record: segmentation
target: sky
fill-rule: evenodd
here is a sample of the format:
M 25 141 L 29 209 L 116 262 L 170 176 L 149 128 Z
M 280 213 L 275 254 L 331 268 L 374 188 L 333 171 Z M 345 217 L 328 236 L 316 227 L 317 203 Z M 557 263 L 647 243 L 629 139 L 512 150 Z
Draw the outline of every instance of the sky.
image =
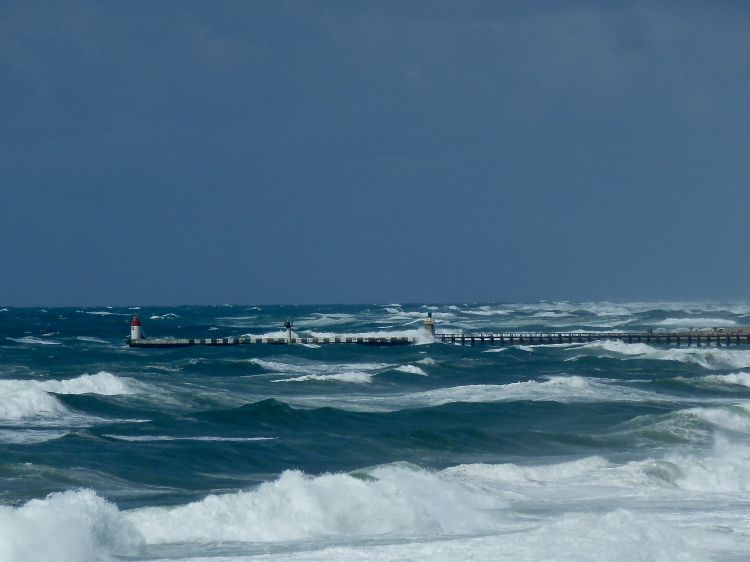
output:
M 509 302 L 547 300 L 749 300 L 750 189 L 750 5 L 745 2 L 427 1 L 8 2 L 0 2 L 0 305 L 13 306 L 269 303 Z

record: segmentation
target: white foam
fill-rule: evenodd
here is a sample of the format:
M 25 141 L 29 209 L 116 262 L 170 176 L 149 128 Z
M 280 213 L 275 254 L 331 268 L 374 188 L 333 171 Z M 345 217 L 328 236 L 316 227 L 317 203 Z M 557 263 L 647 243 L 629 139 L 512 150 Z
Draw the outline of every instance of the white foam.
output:
M 427 373 L 421 368 L 417 366 L 413 365 L 401 365 L 395 368 L 396 371 L 424 376 L 427 376 Z
M 669 318 L 654 323 L 654 325 L 667 327 L 700 328 L 725 327 L 732 327 L 738 325 L 736 321 L 730 319 L 718 318 L 700 318 L 692 317 L 690 318 Z
M 330 406 L 351 411 L 387 412 L 406 409 L 432 407 L 461 402 L 474 403 L 516 401 L 552 401 L 564 403 L 589 402 L 670 402 L 674 400 L 673 396 L 640 390 L 616 380 L 594 379 L 577 376 L 556 376 L 540 381 L 531 380 L 501 385 L 465 385 L 441 388 L 413 393 L 365 395 L 360 394 L 312 395 L 290 395 L 284 398 L 289 405 L 311 408 Z
M 439 363 L 434 359 L 429 357 L 425 357 L 416 361 L 416 363 L 418 363 L 433 366 L 435 366 Z
M 308 361 L 300 363 L 289 363 L 278 361 L 270 361 L 254 358 L 250 362 L 259 365 L 268 371 L 288 375 L 299 375 L 292 377 L 275 379 L 271 382 L 308 382 L 312 381 L 356 383 L 371 383 L 372 377 L 391 367 L 388 363 L 357 363 L 335 364 L 313 361 Z
M 270 382 L 277 383 L 304 382 L 317 381 L 328 382 L 361 383 L 371 383 L 374 373 L 358 372 L 344 372 L 335 374 L 323 375 L 309 374 L 291 378 L 275 379 Z
M 478 316 L 503 316 L 508 314 L 508 311 L 501 309 L 494 309 L 488 306 L 477 309 L 468 309 L 461 311 L 465 314 L 473 315 Z
M 531 483 L 544 485 L 552 481 L 558 481 L 565 480 L 569 486 L 573 480 L 584 480 L 589 479 L 592 473 L 613 466 L 609 461 L 599 456 L 594 456 L 567 462 L 544 465 L 521 465 L 509 463 L 505 464 L 475 464 L 461 465 L 445 469 L 441 474 L 463 481 L 469 480 L 486 485 L 490 480 L 493 484 Z
M 388 560 L 539 560 L 592 561 L 745 559 L 750 547 L 744 503 L 750 487 L 750 449 L 719 438 L 709 455 L 685 454 L 618 464 L 599 456 L 543 465 L 491 464 L 461 465 L 433 473 L 405 465 L 387 465 L 361 471 L 357 475 L 333 474 L 311 477 L 296 471 L 285 471 L 278 479 L 248 491 L 210 496 L 178 507 L 150 507 L 121 512 L 114 506 L 87 490 L 52 495 L 17 508 L 0 507 L 0 561 L 57 560 L 64 562 L 137 556 L 142 547 L 156 547 L 148 553 L 169 552 L 169 559 L 233 562 L 259 556 L 266 560 Z M 248 554 L 194 556 L 199 549 L 220 547 L 229 542 L 236 553 L 247 542 Z
M 626 343 L 621 340 L 603 340 L 583 345 L 577 349 L 597 350 L 621 355 L 627 357 L 673 361 L 695 364 L 707 369 L 734 368 L 741 368 L 750 366 L 750 350 L 705 347 L 699 348 L 676 348 L 662 349 L 641 343 Z
M 38 429 L 0 429 L 0 443 L 20 444 L 24 445 L 29 444 L 37 444 L 61 438 L 69 433 L 66 431 Z
M 461 465 L 444 470 L 441 474 L 508 500 L 539 500 L 554 503 L 594 500 L 605 504 L 616 498 L 622 506 L 632 497 L 648 497 L 658 504 L 660 500 L 676 501 L 694 501 L 699 498 L 676 495 L 674 490 L 681 490 L 710 493 L 750 492 L 750 447 L 717 435 L 712 449 L 708 454 L 696 453 L 668 453 L 662 458 L 653 458 L 616 464 L 597 456 L 557 464 L 524 466 L 515 464 L 488 465 L 484 464 Z
M 166 313 L 162 315 L 152 315 L 148 318 L 151 320 L 155 320 L 172 319 L 180 318 L 180 316 L 174 313 Z
M 85 374 L 72 379 L 39 381 L 28 381 L 44 391 L 60 394 L 89 394 L 114 395 L 133 394 L 134 391 L 127 381 L 108 372 L 101 371 L 93 375 Z
M 574 348 L 581 347 L 582 344 L 576 343 L 552 343 L 548 344 L 519 345 L 515 345 L 508 347 L 494 347 L 483 351 L 483 353 L 496 353 L 503 352 L 509 349 L 516 349 L 527 352 L 532 353 L 538 348 Z
M 664 397 L 656 394 L 604 381 L 577 376 L 557 376 L 541 381 L 532 380 L 501 385 L 468 385 L 449 387 L 389 397 L 372 397 L 369 404 L 391 407 L 418 407 L 437 406 L 455 402 L 495 402 L 525 400 L 536 401 L 585 402 L 604 401 L 620 402 L 641 401 L 663 401 Z
M 357 318 L 356 315 L 344 313 L 317 313 L 311 316 L 295 319 L 295 323 L 299 329 L 307 330 L 311 328 L 316 328 L 356 322 Z
M 211 495 L 198 502 L 174 508 L 144 508 L 128 512 L 125 517 L 142 533 L 149 544 L 215 541 L 285 541 L 337 536 L 376 536 L 380 535 L 411 536 L 426 534 L 454 534 L 480 531 L 491 527 L 491 518 L 485 510 L 503 506 L 498 501 L 459 483 L 448 481 L 426 471 L 393 466 L 372 469 L 364 479 L 344 474 L 328 474 L 317 477 L 308 477 L 298 471 L 286 471 L 275 481 L 266 483 L 251 491 L 217 496 Z
M 61 402 L 50 393 L 63 394 L 83 394 L 87 393 L 107 395 L 130 394 L 134 392 L 127 382 L 109 373 L 103 371 L 94 375 L 85 374 L 72 379 L 62 380 L 22 380 L 14 379 L 0 380 L 0 419 L 9 420 L 20 420 L 30 418 L 55 418 L 68 415 L 69 411 L 65 408 Z
M 687 531 L 678 525 L 651 514 L 638 513 L 631 510 L 619 509 L 601 513 L 582 512 L 568 514 L 549 520 L 510 524 L 499 534 L 473 537 L 456 537 L 385 544 L 336 545 L 323 548 L 316 546 L 313 550 L 293 551 L 285 549 L 280 553 L 263 554 L 263 561 L 337 562 L 362 561 L 392 562 L 411 561 L 452 562 L 462 560 L 535 562 L 541 560 L 572 562 L 620 562 L 669 560 L 702 561 L 712 558 L 711 554 L 724 552 L 732 543 L 728 537 L 701 529 Z M 211 562 L 244 562 L 246 557 L 227 557 L 220 560 L 210 559 Z M 194 559 L 190 562 L 209 562 L 208 558 Z
M 183 441 L 232 442 L 248 442 L 274 440 L 278 438 L 275 437 L 230 437 L 208 436 L 198 436 L 178 437 L 159 435 L 144 435 L 136 436 L 108 434 L 104 436 L 122 441 L 139 442 Z
M 310 361 L 302 363 L 290 363 L 279 361 L 272 361 L 253 358 L 248 361 L 267 370 L 282 373 L 305 373 L 326 374 L 331 372 L 346 371 L 377 371 L 389 368 L 392 365 L 385 363 L 350 363 L 338 364 Z
M 128 316 L 128 314 L 120 313 L 116 313 L 109 311 L 77 311 L 79 312 L 83 312 L 86 314 L 100 316 L 108 316 L 112 315 L 123 316 Z
M 718 428 L 745 433 L 750 432 L 750 403 L 736 405 L 697 407 L 684 410 L 680 410 L 677 414 L 683 416 L 691 416 L 709 423 Z
M 60 342 L 38 338 L 31 336 L 23 336 L 25 337 L 15 338 L 9 337 L 5 339 L 7 339 L 19 343 L 33 345 L 61 345 L 61 342 Z
M 732 373 L 725 375 L 709 375 L 703 378 L 703 380 L 721 384 L 750 387 L 750 373 L 739 371 L 741 372 Z
M 76 339 L 80 341 L 86 342 L 97 343 L 108 344 L 109 342 L 105 340 L 99 338 L 87 336 L 77 336 Z
M 52 494 L 41 500 L 33 500 L 18 508 L 0 506 L 0 560 L 11 562 L 77 562 L 108 559 L 113 555 L 135 555 L 143 542 L 143 538 L 130 521 L 112 504 L 97 496 L 92 490 L 76 491 Z
M 670 483 L 679 488 L 685 490 L 703 492 L 714 492 L 745 493 L 750 492 L 750 447 L 733 442 L 717 434 L 712 454 L 708 456 L 699 456 L 687 454 L 672 454 L 667 457 L 666 462 L 671 463 L 674 469 Z
M 569 317 L 570 313 L 566 312 L 550 311 L 541 311 L 543 312 L 538 312 L 530 316 L 533 318 L 558 318 Z
M 13 381 L 0 381 L 0 420 L 20 420 L 28 418 L 56 418 L 67 413 L 67 409 L 54 397 L 38 388 L 30 387 L 13 386 L 6 384 Z
M 261 334 L 247 333 L 241 335 L 241 337 L 260 338 L 281 338 L 286 339 L 288 334 L 286 330 L 275 330 L 277 331 L 266 332 Z M 299 334 L 293 331 L 291 336 L 294 338 L 300 338 Z M 246 327 L 245 325 L 241 327 Z

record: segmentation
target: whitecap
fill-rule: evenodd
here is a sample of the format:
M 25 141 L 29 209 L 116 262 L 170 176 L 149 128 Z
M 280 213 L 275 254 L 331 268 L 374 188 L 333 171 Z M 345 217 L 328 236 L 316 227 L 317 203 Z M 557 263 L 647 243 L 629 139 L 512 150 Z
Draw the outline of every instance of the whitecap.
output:
M 68 434 L 68 431 L 62 430 L 36 429 L 0 429 L 0 443 L 18 444 L 22 445 L 33 444 L 37 444 L 61 438 Z
M 34 336 L 26 336 L 19 338 L 15 338 L 9 337 L 5 339 L 19 343 L 31 345 L 62 345 L 61 342 L 33 337 Z
M 750 373 L 739 371 L 741 372 L 732 373 L 724 375 L 710 375 L 705 377 L 701 380 L 722 384 L 746 387 L 750 387 Z
M 130 394 L 134 392 L 128 382 L 115 376 L 110 373 L 102 371 L 94 375 L 85 374 L 72 379 L 28 380 L 10 379 L 0 380 L 0 420 L 17 420 L 59 418 L 69 418 L 74 415 L 52 394 L 96 394 L 107 395 Z
M 80 341 L 93 343 L 97 343 L 108 344 L 109 342 L 105 340 L 99 338 L 87 336 L 77 336 L 76 339 Z
M 185 441 L 228 442 L 249 442 L 273 440 L 278 439 L 275 437 L 232 437 L 210 436 L 192 436 L 182 437 L 159 435 L 125 435 L 105 434 L 106 437 L 124 441 L 137 442 L 151 442 L 174 441 Z
M 148 318 L 151 320 L 155 320 L 172 319 L 180 318 L 180 316 L 174 313 L 166 313 L 162 315 L 152 315 Z
M 112 315 L 123 316 L 129 316 L 129 314 L 121 313 L 116 313 L 109 311 L 79 311 L 77 312 L 82 312 L 86 314 L 100 316 L 108 316 Z
M 376 371 L 385 369 L 392 366 L 387 363 L 344 363 L 342 364 L 311 361 L 299 363 L 293 363 L 278 361 L 265 360 L 257 358 L 249 359 L 250 363 L 255 364 L 267 370 L 280 373 L 313 373 L 324 374 L 333 371 Z
M 427 373 L 421 368 L 417 366 L 408 364 L 410 365 L 401 365 L 395 368 L 395 370 L 401 372 L 410 374 L 414 374 L 423 376 L 427 376 Z
M 339 373 L 325 375 L 309 374 L 295 377 L 279 379 L 275 379 L 271 381 L 277 383 L 281 382 L 285 383 L 296 382 L 308 382 L 313 381 L 332 382 L 355 383 L 371 383 L 374 373 L 360 372 L 343 372 Z
M 79 490 L 51 494 L 44 499 L 32 500 L 19 507 L 0 506 L 0 559 L 10 562 L 34 562 L 38 561 L 73 562 L 110 559 L 112 555 L 136 555 L 144 543 L 142 535 L 115 505 L 101 498 L 92 490 Z
M 188 543 L 225 541 L 254 542 L 288 541 L 337 536 L 349 537 L 390 535 L 413 536 L 435 533 L 451 535 L 469 532 L 479 532 L 491 528 L 492 522 L 488 509 L 502 507 L 502 503 L 479 492 L 426 471 L 397 466 L 385 466 L 360 472 L 365 478 L 342 474 L 326 474 L 312 478 L 298 471 L 287 470 L 275 481 L 262 484 L 252 491 L 221 495 L 211 495 L 197 502 L 177 507 L 136 509 L 124 514 L 129 522 L 142 533 L 148 544 Z
M 669 318 L 659 321 L 653 323 L 653 325 L 667 327 L 695 328 L 699 329 L 703 328 L 726 327 L 733 327 L 739 324 L 735 321 L 730 319 L 718 318 L 701 318 L 692 317 L 688 318 Z
M 750 350 L 706 347 L 696 348 L 672 348 L 666 349 L 658 348 L 642 343 L 626 343 L 621 340 L 603 340 L 580 346 L 578 350 L 585 349 L 612 353 L 628 358 L 661 360 L 695 364 L 707 369 L 734 368 L 750 367 Z
M 437 365 L 439 363 L 434 359 L 429 357 L 425 357 L 416 361 L 416 363 L 418 363 L 433 366 Z

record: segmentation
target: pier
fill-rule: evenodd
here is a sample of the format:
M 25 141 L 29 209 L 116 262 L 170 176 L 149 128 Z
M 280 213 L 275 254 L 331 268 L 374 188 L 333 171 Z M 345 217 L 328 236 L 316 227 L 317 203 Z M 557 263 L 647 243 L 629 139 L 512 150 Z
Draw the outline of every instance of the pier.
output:
M 129 347 L 152 348 L 183 347 L 202 345 L 200 346 L 223 346 L 268 344 L 273 345 L 306 344 L 320 345 L 325 344 L 355 344 L 375 346 L 384 346 L 407 345 L 416 343 L 417 338 L 413 337 L 345 337 L 314 338 L 294 337 L 290 338 L 282 337 L 240 337 L 218 338 L 160 339 L 140 339 L 134 340 L 128 339 Z
M 659 333 L 650 332 L 614 333 L 586 332 L 562 333 L 517 333 L 475 334 L 439 333 L 434 336 L 435 340 L 442 343 L 465 345 L 538 345 L 588 343 L 604 340 L 620 340 L 626 343 L 641 343 L 679 347 L 685 346 L 690 347 L 744 345 L 750 345 L 750 333 L 724 333 L 716 331 L 708 332 Z
M 251 336 L 216 338 L 186 338 L 182 339 L 172 338 L 151 339 L 144 336 L 139 318 L 135 316 L 131 322 L 131 335 L 127 340 L 129 347 L 144 348 L 165 348 L 199 346 L 223 346 L 246 345 L 279 345 L 302 344 L 314 345 L 333 344 L 354 344 L 374 346 L 392 346 L 416 344 L 417 337 L 373 337 L 339 336 L 316 338 L 318 337 L 294 337 L 292 330 L 293 324 L 290 318 L 283 324 L 286 331 L 285 337 L 257 337 Z
M 434 342 L 457 345 L 487 345 L 491 346 L 538 345 L 588 343 L 605 340 L 618 340 L 628 343 L 641 343 L 677 347 L 696 347 L 750 345 L 750 329 L 717 329 L 682 332 L 561 332 L 545 333 L 519 332 L 497 333 L 436 333 L 433 315 L 429 313 L 424 322 L 424 339 L 415 336 L 383 337 L 336 336 L 326 337 L 298 337 L 293 334 L 291 318 L 284 323 L 285 335 L 277 337 L 250 336 L 215 338 L 146 338 L 142 331 L 139 318 L 134 317 L 131 323 L 131 335 L 126 341 L 131 348 L 165 348 L 198 346 L 277 345 L 306 344 L 310 345 L 353 344 L 384 347 Z

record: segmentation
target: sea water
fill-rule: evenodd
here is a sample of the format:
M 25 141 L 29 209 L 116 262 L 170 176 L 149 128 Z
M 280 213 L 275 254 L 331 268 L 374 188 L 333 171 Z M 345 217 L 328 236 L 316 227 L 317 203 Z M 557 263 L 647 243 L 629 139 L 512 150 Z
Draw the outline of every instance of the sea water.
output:
M 423 337 L 422 320 L 432 311 L 440 332 L 676 330 L 750 325 L 749 304 L 693 303 L 591 303 L 545 302 L 530 304 L 149 307 L 137 308 L 0 308 L 0 558 L 1 562 L 108 560 L 190 560 L 194 561 L 281 560 L 744 560 L 750 558 L 750 347 L 669 348 L 614 340 L 561 345 L 465 346 L 434 343 Z M 253 345 L 130 350 L 125 343 L 132 314 L 139 314 L 146 334 L 153 337 L 281 336 L 283 321 L 292 316 L 297 336 L 323 337 L 336 334 L 420 337 L 418 345 L 383 348 L 353 345 Z

